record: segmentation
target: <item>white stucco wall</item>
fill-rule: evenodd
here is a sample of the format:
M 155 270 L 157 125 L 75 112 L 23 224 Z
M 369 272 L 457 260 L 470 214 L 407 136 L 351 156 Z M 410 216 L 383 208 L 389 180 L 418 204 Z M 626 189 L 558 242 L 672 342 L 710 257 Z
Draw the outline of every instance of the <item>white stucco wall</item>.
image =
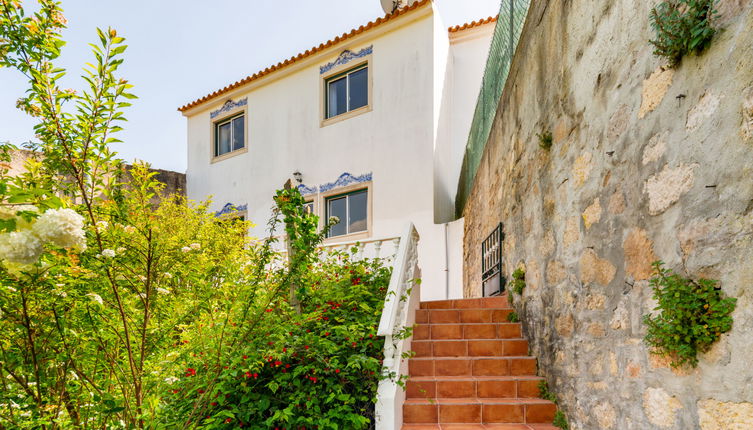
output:
M 231 94 L 233 101 L 248 97 L 248 152 L 211 164 L 210 157 L 212 123 L 209 113 L 223 104 L 227 98 L 203 105 L 201 111 L 191 113 L 188 120 L 188 161 L 187 188 L 190 199 L 202 200 L 213 194 L 213 208 L 219 210 L 225 203 L 248 204 L 248 218 L 259 225 L 250 232 L 256 236 L 264 236 L 264 224 L 270 215 L 273 194 L 296 170 L 301 171 L 305 185 L 314 186 L 334 181 L 345 171 L 355 175 L 372 172 L 372 238 L 399 236 L 406 221 L 413 220 L 421 235 L 420 251 L 424 291 L 431 292 L 435 288 L 444 289 L 443 258 L 443 235 L 437 234 L 441 227 L 433 225 L 432 177 L 433 130 L 432 123 L 433 16 L 430 12 L 418 20 L 372 38 L 355 38 L 346 45 L 341 45 L 309 66 L 250 91 Z M 333 60 L 345 49 L 356 51 L 373 44 L 370 72 L 372 76 L 372 111 L 321 127 L 320 88 L 322 84 L 319 67 Z M 408 13 L 403 22 L 411 19 Z
M 491 22 L 477 27 L 450 34 L 449 54 L 447 61 L 447 77 L 443 88 L 440 126 L 441 130 L 437 137 L 435 157 L 435 222 L 442 223 L 455 219 L 455 204 L 454 199 L 457 188 L 462 162 L 480 88 L 481 82 L 495 23 Z
M 213 209 L 218 210 L 227 203 L 247 206 L 247 218 L 258 224 L 250 233 L 261 238 L 272 206 L 272 196 L 295 171 L 301 171 L 305 186 L 313 187 L 332 182 L 346 171 L 356 176 L 371 173 L 371 239 L 399 236 L 408 221 L 414 221 L 421 237 L 419 252 L 422 275 L 422 300 L 443 299 L 449 290 L 462 292 L 462 248 L 456 224 L 449 227 L 435 223 L 435 144 L 457 126 L 440 113 L 443 94 L 446 90 L 445 75 L 452 54 L 446 28 L 431 7 L 423 7 L 333 47 L 188 111 L 188 151 L 187 192 L 190 199 L 201 200 L 213 196 Z M 346 49 L 356 52 L 373 45 L 369 68 L 372 82 L 371 111 L 323 126 L 321 92 L 323 82 L 319 67 L 335 59 Z M 228 100 L 238 101 L 247 98 L 247 152 L 213 163 L 211 157 L 213 123 L 209 114 Z M 476 63 L 483 69 L 486 52 Z M 324 216 L 324 207 L 317 207 L 318 214 Z M 458 254 L 445 247 L 457 248 Z

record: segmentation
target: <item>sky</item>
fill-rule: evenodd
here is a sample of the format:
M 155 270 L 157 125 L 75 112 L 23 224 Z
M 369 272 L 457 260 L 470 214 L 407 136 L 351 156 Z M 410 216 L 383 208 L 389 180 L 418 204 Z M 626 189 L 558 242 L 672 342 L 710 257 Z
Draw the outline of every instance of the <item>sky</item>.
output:
M 186 119 L 177 111 L 178 107 L 384 15 L 379 0 L 214 0 L 210 2 L 203 0 L 61 0 L 69 24 L 62 37 L 67 43 L 57 64 L 69 70 L 61 86 L 81 90 L 80 69 L 92 59 L 89 44 L 96 40 L 96 28 L 114 27 L 129 46 L 119 75 L 134 85 L 133 91 L 139 98 L 124 112 L 128 121 L 118 137 L 124 142 L 113 147 L 126 161 L 138 159 L 151 163 L 152 167 L 184 172 L 186 167 Z M 17 145 L 33 139 L 34 120 L 15 108 L 15 102 L 27 88 L 25 78 L 16 71 L 0 68 L 0 142 L 9 141 Z M 496 15 L 501 0 L 435 0 L 445 25 L 450 26 Z M 29 8 L 34 2 L 23 0 Z

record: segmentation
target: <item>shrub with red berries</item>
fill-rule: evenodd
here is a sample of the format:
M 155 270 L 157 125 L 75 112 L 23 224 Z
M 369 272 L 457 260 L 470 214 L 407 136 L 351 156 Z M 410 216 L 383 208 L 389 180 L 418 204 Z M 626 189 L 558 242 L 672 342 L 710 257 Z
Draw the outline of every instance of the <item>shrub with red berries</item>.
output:
M 384 341 L 376 334 L 391 270 L 374 260 L 353 261 L 351 253 L 340 252 L 321 262 L 308 264 L 306 272 L 301 275 L 298 295 L 302 309 L 300 315 L 287 303 L 287 290 L 281 289 L 272 294 L 265 290 L 273 287 L 278 279 L 272 276 L 268 285 L 260 285 L 254 301 L 243 314 L 217 312 L 208 314 L 200 329 L 185 335 L 191 342 L 181 345 L 181 355 L 186 358 L 179 380 L 166 389 L 163 407 L 170 417 L 164 424 L 178 428 L 319 428 L 362 429 L 373 425 L 376 390 L 380 377 Z

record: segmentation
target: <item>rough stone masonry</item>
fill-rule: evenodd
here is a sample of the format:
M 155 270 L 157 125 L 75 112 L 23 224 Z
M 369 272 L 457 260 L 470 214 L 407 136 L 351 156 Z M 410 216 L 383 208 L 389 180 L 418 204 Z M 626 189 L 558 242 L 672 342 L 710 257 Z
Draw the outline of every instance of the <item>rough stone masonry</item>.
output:
M 686 57 L 676 69 L 668 69 L 652 53 L 649 11 L 659 1 L 625 0 L 558 1 L 534 0 L 466 210 L 464 248 L 466 297 L 480 296 L 480 243 L 500 221 L 505 225 L 504 270 L 508 278 L 518 265 L 525 265 L 527 288 L 516 304 L 533 352 L 574 429 L 683 429 L 723 430 L 753 428 L 753 148 L 753 0 L 721 0 L 717 4 L 720 15 L 713 24 L 720 30 L 703 55 Z M 642 317 L 654 308 L 648 283 L 655 259 L 686 276 L 719 279 L 725 294 L 739 298 L 732 329 L 701 360 L 698 368 L 674 370 L 645 348 Z M 554 143 L 550 151 L 539 148 L 537 133 L 552 132 Z

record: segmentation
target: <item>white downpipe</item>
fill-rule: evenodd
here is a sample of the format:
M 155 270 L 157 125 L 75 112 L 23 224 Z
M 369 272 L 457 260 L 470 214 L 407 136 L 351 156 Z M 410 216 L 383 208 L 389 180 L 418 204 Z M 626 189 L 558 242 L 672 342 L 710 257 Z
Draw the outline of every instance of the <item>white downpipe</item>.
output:
M 449 269 L 449 260 L 448 239 L 448 235 L 449 223 L 444 223 L 444 270 L 445 278 L 444 276 L 445 288 L 445 299 L 449 299 L 450 295 L 449 276 L 450 276 Z
M 402 358 L 403 353 L 410 350 L 411 338 L 394 341 L 393 336 L 405 327 L 412 327 L 415 321 L 415 309 L 419 307 L 420 296 L 419 285 L 412 281 L 420 276 L 420 270 L 418 266 L 418 247 L 419 235 L 413 224 L 409 223 L 400 239 L 392 274 L 377 335 L 385 337 L 383 369 L 385 373 L 394 373 L 394 378 L 383 379 L 378 386 L 376 409 L 376 430 L 393 430 L 400 429 L 403 423 L 402 406 L 405 399 L 405 390 L 394 380 L 408 373 L 408 362 Z

